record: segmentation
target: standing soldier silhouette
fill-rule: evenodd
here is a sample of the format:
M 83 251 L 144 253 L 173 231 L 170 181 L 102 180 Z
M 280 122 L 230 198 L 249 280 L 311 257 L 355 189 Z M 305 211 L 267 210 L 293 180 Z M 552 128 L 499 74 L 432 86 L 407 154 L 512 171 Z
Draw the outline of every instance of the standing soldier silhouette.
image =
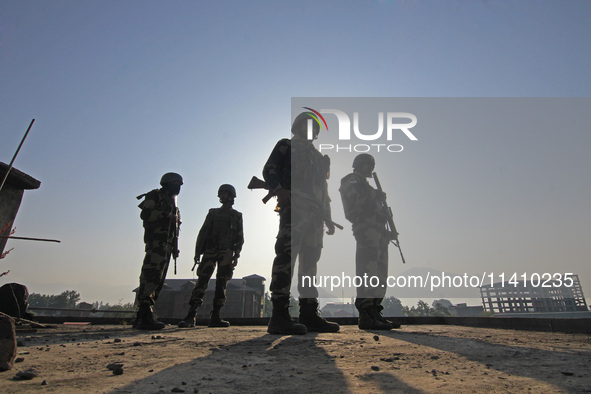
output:
M 356 254 L 355 259 L 357 276 L 379 277 L 380 283 L 379 287 L 363 286 L 358 287 L 355 305 L 359 312 L 359 318 L 358 325 L 360 329 L 387 330 L 398 328 L 399 324 L 390 322 L 383 318 L 381 312 L 384 308 L 381 304 L 387 289 L 385 285 L 388 273 L 388 247 L 393 235 L 388 230 L 386 226 L 388 214 L 384 208 L 385 194 L 374 188 L 368 183 L 367 178 L 371 178 L 375 163 L 374 157 L 366 153 L 357 155 L 353 162 L 353 173 L 346 175 L 341 181 L 340 192 L 344 210 L 345 216 L 352 224 L 353 233 L 356 240 Z
M 304 334 L 308 331 L 321 332 L 339 332 L 339 325 L 325 320 L 318 314 L 318 290 L 314 287 L 303 287 L 300 280 L 303 275 L 312 277 L 316 275 L 318 262 L 321 254 L 324 223 L 328 229 L 327 234 L 334 234 L 335 226 L 331 219 L 330 202 L 327 190 L 327 180 L 329 169 L 328 156 L 324 156 L 314 147 L 313 140 L 317 138 L 320 127 L 309 113 L 305 112 L 298 115 L 292 125 L 293 139 L 281 139 L 274 148 L 263 169 L 263 176 L 268 188 L 277 196 L 280 220 L 279 230 L 275 246 L 276 257 L 273 262 L 270 288 L 273 307 L 268 329 L 268 333 L 285 335 Z M 298 256 L 298 285 L 300 310 L 299 317 L 299 324 L 293 322 L 289 313 L 290 291 L 295 261 Z M 313 133 L 312 139 L 308 140 L 308 128 L 309 124 Z
M 219 208 L 210 209 L 200 230 L 196 241 L 195 262 L 198 267 L 197 271 L 198 279 L 191 296 L 187 316 L 177 325 L 182 328 L 194 327 L 197 308 L 203 303 L 203 297 L 217 263 L 217 268 L 215 292 L 209 327 L 230 327 L 229 322 L 222 320 L 220 316 L 220 310 L 226 302 L 226 284 L 232 278 L 234 269 L 237 264 L 244 241 L 243 234 L 243 218 L 240 212 L 232 208 L 236 195 L 236 190 L 232 185 L 224 184 L 219 187 L 218 194 L 219 200 L 223 205 Z M 202 254 L 204 259 L 199 261 Z
M 170 172 L 163 175 L 160 182 L 162 188 L 153 190 L 138 197 L 138 199 L 145 198 L 138 206 L 141 210 L 140 217 L 143 221 L 145 249 L 145 257 L 141 268 L 140 283 L 136 296 L 138 307 L 134 328 L 145 330 L 159 330 L 165 327 L 164 323 L 155 320 L 153 313 L 153 306 L 159 295 L 165 280 L 171 256 L 176 259 L 179 253 L 178 248 L 178 239 L 180 224 L 180 213 L 176 203 L 176 199 L 180 191 L 183 180 L 180 174 Z

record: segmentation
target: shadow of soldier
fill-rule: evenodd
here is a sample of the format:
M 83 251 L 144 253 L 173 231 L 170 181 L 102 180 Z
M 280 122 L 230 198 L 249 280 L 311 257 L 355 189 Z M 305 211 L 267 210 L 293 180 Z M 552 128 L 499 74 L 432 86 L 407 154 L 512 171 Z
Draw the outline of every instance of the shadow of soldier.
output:
M 207 356 L 196 358 L 188 362 L 176 365 L 117 389 L 112 392 L 151 392 L 162 390 L 169 392 L 175 388 L 189 392 L 222 392 L 226 393 L 261 392 L 313 392 L 315 381 L 322 381 L 325 388 L 327 382 L 342 391 L 347 392 L 345 379 L 334 363 L 334 359 L 321 348 L 317 346 L 313 335 L 297 336 L 281 336 L 266 334 L 261 336 L 229 345 L 222 345 L 210 348 Z
M 338 356 L 329 354 L 322 346 L 329 343 L 340 342 L 339 334 L 322 334 L 318 335 L 310 334 L 299 336 L 282 336 L 266 334 L 229 345 L 221 345 L 209 349 L 210 353 L 203 357 L 196 358 L 188 362 L 172 366 L 154 374 L 112 391 L 116 393 L 127 392 L 147 392 L 179 390 L 186 392 L 220 392 L 229 393 L 260 392 L 270 393 L 313 392 L 327 392 L 335 390 L 345 393 L 353 391 L 347 378 L 337 365 Z M 394 376 L 389 376 L 389 381 L 395 380 Z
M 381 332 L 380 335 L 419 346 L 421 350 L 419 354 L 401 353 L 397 354 L 406 364 L 419 363 L 437 379 L 455 374 L 467 377 L 472 374 L 480 380 L 480 388 L 502 389 L 502 382 L 510 376 L 522 382 L 523 387 L 507 386 L 518 390 L 525 389 L 533 383 L 561 391 L 591 391 L 591 374 L 589 367 L 591 360 L 591 349 L 587 344 L 582 347 L 573 346 L 567 338 L 554 337 L 549 339 L 553 350 L 538 348 L 535 332 L 530 342 L 525 342 L 521 337 L 520 332 L 511 334 L 508 330 L 487 329 L 481 333 L 473 331 L 470 338 L 450 336 L 443 327 L 440 332 L 404 331 Z M 505 336 L 504 341 L 513 341 L 514 346 L 502 342 L 495 336 L 495 332 Z M 542 335 L 554 335 L 551 333 L 538 333 Z

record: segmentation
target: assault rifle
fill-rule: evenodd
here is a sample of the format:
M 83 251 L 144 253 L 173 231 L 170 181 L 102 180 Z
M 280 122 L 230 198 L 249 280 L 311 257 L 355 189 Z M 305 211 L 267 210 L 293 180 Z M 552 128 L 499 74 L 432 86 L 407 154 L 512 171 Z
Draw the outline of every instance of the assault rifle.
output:
M 380 202 L 383 208 L 386 212 L 387 222 L 387 226 L 388 230 L 392 237 L 391 241 L 399 250 L 400 254 L 403 264 L 405 264 L 405 260 L 399 243 L 398 237 L 399 233 L 397 232 L 395 224 L 393 218 L 392 208 L 388 206 L 384 198 Z M 373 172 L 373 177 L 376 184 L 377 189 L 383 194 L 383 190 L 380 182 L 376 172 Z
M 263 189 L 268 190 L 268 192 L 266 196 L 262 199 L 262 201 L 265 205 L 274 195 L 275 197 L 275 193 L 269 189 L 265 181 L 258 178 L 259 177 L 253 176 L 250 181 L 247 187 L 247 188 L 251 190 L 256 189 Z
M 247 188 L 251 190 L 256 189 L 263 189 L 268 190 L 267 194 L 262 200 L 265 205 L 275 194 L 273 191 L 269 190 L 269 188 L 265 181 L 260 179 L 254 175 L 248 184 Z M 329 219 L 323 217 L 323 220 L 328 223 L 334 225 L 337 229 L 343 230 L 344 228 L 341 224 L 336 223 Z M 307 201 L 314 205 L 318 205 L 317 201 L 313 201 L 302 196 Z M 324 217 L 326 215 L 322 212 Z
M 180 230 L 180 226 L 179 219 L 177 215 L 177 196 L 174 196 L 173 199 L 174 205 L 171 211 L 167 233 L 167 238 L 170 233 L 172 229 L 174 231 L 171 246 L 171 255 L 174 260 L 174 274 L 177 275 L 177 258 L 179 253 L 178 246 L 178 241 Z M 145 197 L 148 193 L 144 193 L 136 197 L 136 199 L 140 200 Z M 168 258 L 164 272 L 167 272 L 169 264 L 169 258 Z M 173 225 L 173 219 L 176 217 L 175 223 Z M 142 206 L 140 203 L 140 208 Z
M 179 219 L 177 215 L 178 211 L 177 206 L 177 198 L 175 195 L 173 198 L 174 202 L 174 206 L 169 223 L 169 228 L 168 233 L 169 235 L 172 228 L 174 224 L 173 232 L 174 231 L 172 243 L 171 248 L 171 254 L 174 260 L 174 274 L 177 275 L 177 258 L 179 253 L 178 246 L 178 241 L 179 237 L 180 227 Z M 173 224 L 173 218 L 175 223 Z

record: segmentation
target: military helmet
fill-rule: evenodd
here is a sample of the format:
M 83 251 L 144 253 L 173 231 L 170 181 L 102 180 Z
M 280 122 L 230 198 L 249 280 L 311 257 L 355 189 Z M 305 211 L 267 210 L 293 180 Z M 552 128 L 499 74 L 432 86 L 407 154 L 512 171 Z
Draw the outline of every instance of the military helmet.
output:
M 307 123 L 310 118 L 312 121 L 314 137 L 318 135 L 320 131 L 320 126 L 316 119 L 312 115 L 310 112 L 301 112 L 295 119 L 292 124 L 291 132 L 295 135 L 296 134 L 303 133 L 307 134 Z
M 358 167 L 365 163 L 369 163 L 373 166 L 375 166 L 375 160 L 373 156 L 369 154 L 365 153 L 364 153 L 357 155 L 354 159 L 352 166 L 355 169 L 360 168 Z
M 171 172 L 170 172 L 163 175 L 160 181 L 160 183 L 163 187 L 165 184 L 171 183 L 178 182 L 182 185 L 183 184 L 183 180 L 182 176 L 177 173 Z
M 220 186 L 218 190 L 218 197 L 220 197 L 220 193 L 223 191 L 225 191 L 229 193 L 233 198 L 236 198 L 236 191 L 234 187 L 232 185 L 228 184 L 224 184 Z

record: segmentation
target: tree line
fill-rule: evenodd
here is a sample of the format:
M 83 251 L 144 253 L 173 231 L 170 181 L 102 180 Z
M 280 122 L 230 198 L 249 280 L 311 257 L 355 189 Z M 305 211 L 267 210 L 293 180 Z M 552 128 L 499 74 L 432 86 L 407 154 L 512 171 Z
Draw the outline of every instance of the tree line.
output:
M 67 309 L 75 309 L 79 307 L 81 303 L 80 302 L 81 297 L 79 292 L 72 290 L 67 290 L 58 295 L 48 295 L 35 293 L 31 293 L 28 298 L 28 303 L 30 307 L 37 307 Z M 133 311 L 135 309 L 133 303 L 127 303 L 123 304 L 121 303 L 114 305 L 97 301 L 91 304 L 93 310 L 118 310 L 120 311 L 129 310 Z
M 389 317 L 400 316 L 451 316 L 449 309 L 452 305 L 452 304 L 449 300 L 443 299 L 433 301 L 430 307 L 426 301 L 419 300 L 416 306 L 403 306 L 400 300 L 395 297 L 386 297 L 381 304 L 384 308 L 382 314 Z M 269 293 L 265 293 L 263 309 L 263 317 L 271 317 L 272 305 Z M 291 296 L 290 303 L 290 312 L 292 316 L 298 315 L 298 303 L 296 299 Z M 331 317 L 331 313 L 323 309 L 322 314 L 326 317 Z

